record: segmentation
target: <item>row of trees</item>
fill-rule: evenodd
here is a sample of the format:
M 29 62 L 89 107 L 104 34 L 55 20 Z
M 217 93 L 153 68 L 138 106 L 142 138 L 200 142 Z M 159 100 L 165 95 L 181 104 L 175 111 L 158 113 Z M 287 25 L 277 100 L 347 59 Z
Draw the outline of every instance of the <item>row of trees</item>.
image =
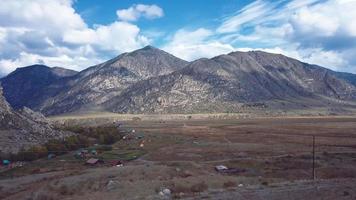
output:
M 113 144 L 114 143 L 122 138 L 122 132 L 119 132 L 116 127 L 93 127 L 88 128 L 78 127 L 71 127 L 65 129 L 76 133 L 78 134 L 68 137 L 63 140 L 55 140 L 57 139 L 49 140 L 45 145 L 39 145 L 33 146 L 27 149 L 22 149 L 16 154 L 0 154 L 0 159 L 6 159 L 14 161 L 30 161 L 45 157 L 52 153 L 56 155 L 62 154 L 75 150 L 88 147 L 96 143 L 107 145 Z
M 101 144 L 112 144 L 119 140 L 123 137 L 123 133 L 120 131 L 119 131 L 117 127 L 83 127 L 75 126 L 73 127 L 67 127 L 66 130 L 74 132 L 87 137 L 94 138 Z
M 0 155 L 1 159 L 6 159 L 14 161 L 30 161 L 38 159 L 44 157 L 48 156 L 47 155 L 52 153 L 58 155 L 63 154 L 69 151 L 75 150 L 80 148 L 84 148 L 89 146 L 92 145 L 91 141 L 86 137 L 79 135 L 75 135 L 68 137 L 63 140 L 55 140 L 57 139 L 50 140 L 46 143 L 42 145 L 36 145 L 29 148 L 23 149 L 21 149 L 18 153 L 14 154 L 2 154 Z

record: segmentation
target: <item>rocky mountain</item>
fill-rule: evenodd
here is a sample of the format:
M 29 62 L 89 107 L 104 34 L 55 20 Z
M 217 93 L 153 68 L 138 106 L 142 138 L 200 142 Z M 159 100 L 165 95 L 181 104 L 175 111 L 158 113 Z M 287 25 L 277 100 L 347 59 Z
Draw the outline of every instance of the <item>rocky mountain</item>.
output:
M 33 111 L 27 108 L 23 108 L 18 111 L 13 110 L 6 100 L 3 96 L 2 88 L 0 86 L 0 153 L 14 153 L 18 152 L 22 148 L 27 148 L 34 145 L 42 144 L 51 139 L 60 139 L 71 135 L 73 133 L 54 130 L 51 124 L 46 119 L 42 114 Z
M 123 113 L 200 113 L 223 112 L 236 112 L 275 111 L 282 112 L 290 110 L 325 110 L 329 113 L 345 113 L 356 110 L 356 75 L 347 73 L 336 72 L 319 66 L 309 64 L 278 54 L 273 54 L 260 51 L 242 52 L 234 52 L 209 59 L 204 58 L 189 63 L 154 47 L 149 46 L 129 53 L 122 54 L 104 63 L 90 67 L 80 72 L 59 78 L 41 89 L 33 89 L 33 84 L 28 84 L 27 91 L 38 91 L 28 98 L 24 99 L 26 92 L 21 92 L 23 87 L 19 87 L 16 81 L 10 82 L 13 73 L 1 80 L 3 84 L 15 90 L 7 89 L 11 105 L 28 105 L 30 108 L 48 115 L 54 115 L 73 112 L 108 111 Z M 35 78 L 31 76 L 18 76 L 19 82 L 27 82 Z M 12 96 L 21 97 L 17 101 Z
M 356 74 L 341 72 L 337 72 L 331 71 L 331 73 L 335 76 L 344 80 L 345 80 L 351 84 L 354 84 L 352 85 L 356 86 Z
M 79 73 L 67 81 L 66 89 L 62 90 L 62 92 L 52 98 L 47 99 L 45 103 L 39 107 L 34 108 L 46 114 L 58 114 L 83 110 L 101 110 L 99 105 L 115 96 L 120 95 L 121 92 L 129 86 L 139 81 L 158 76 L 168 74 L 177 70 L 181 69 L 189 63 L 187 62 L 156 48 L 148 46 L 141 49 L 128 53 L 121 54 L 117 57 L 106 62 L 89 68 Z
M 142 81 L 129 87 L 119 95 L 103 103 L 105 110 L 122 113 L 193 113 L 200 112 L 204 113 L 217 112 L 242 112 L 253 109 L 276 110 L 307 109 L 318 107 L 335 108 L 335 105 L 349 105 L 355 109 L 356 95 L 356 87 L 346 80 L 336 76 L 332 71 L 314 65 L 310 65 L 282 55 L 272 54 L 259 51 L 251 52 L 234 52 L 227 55 L 218 56 L 211 59 L 201 59 L 193 62 L 184 68 L 170 74 Z
M 24 106 L 31 107 L 35 107 L 40 104 L 49 97 L 56 95 L 61 87 L 54 88 L 54 87 L 49 88 L 50 85 L 53 85 L 58 82 L 63 82 L 63 79 L 74 75 L 78 72 L 75 71 L 57 67 L 51 68 L 47 66 L 43 65 L 34 65 L 26 67 L 16 69 L 16 70 L 0 80 L 2 84 L 4 92 L 4 95 L 15 109 L 20 108 Z

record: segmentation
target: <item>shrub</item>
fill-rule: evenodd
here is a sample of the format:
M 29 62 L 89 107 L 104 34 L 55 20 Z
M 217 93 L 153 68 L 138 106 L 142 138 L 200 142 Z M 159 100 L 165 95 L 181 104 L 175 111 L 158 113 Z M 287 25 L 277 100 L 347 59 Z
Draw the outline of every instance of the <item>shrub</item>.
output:
M 190 192 L 197 193 L 202 192 L 208 189 L 208 187 L 206 183 L 204 182 L 200 182 L 202 183 L 199 183 L 192 185 L 190 189 L 192 191 Z
M 100 145 L 96 147 L 96 150 L 101 151 L 111 151 L 112 150 L 112 146 L 108 145 Z
M 224 188 L 228 188 L 235 187 L 237 186 L 236 182 L 230 181 L 228 181 L 224 183 L 223 186 Z
M 61 154 L 65 152 L 63 151 L 67 151 L 67 149 L 64 141 L 56 140 L 51 140 L 47 142 L 45 146 L 47 147 L 48 151 L 48 152 L 52 153 Z
M 47 156 L 48 152 L 47 148 L 45 146 L 37 145 L 38 146 L 34 146 L 28 149 L 24 149 L 20 150 L 20 152 L 15 156 L 14 156 L 13 160 L 14 160 L 32 161 L 38 159 L 42 157 Z
M 137 122 L 141 121 L 141 118 L 139 117 L 134 117 L 133 116 L 132 121 Z
M 266 181 L 265 181 L 261 183 L 263 184 L 261 185 L 268 186 L 268 182 Z

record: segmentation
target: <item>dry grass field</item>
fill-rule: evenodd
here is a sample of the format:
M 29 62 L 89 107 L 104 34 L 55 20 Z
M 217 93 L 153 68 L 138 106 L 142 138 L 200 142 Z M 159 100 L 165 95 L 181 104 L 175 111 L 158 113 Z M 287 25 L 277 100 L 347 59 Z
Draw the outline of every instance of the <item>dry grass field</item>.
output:
M 356 199 L 356 118 L 350 117 L 300 117 L 292 118 L 217 119 L 155 120 L 134 120 L 122 121 L 122 129 L 129 133 L 128 137 L 113 144 L 111 151 L 98 152 L 105 163 L 94 166 L 85 166 L 83 160 L 74 159 L 71 152 L 51 160 L 42 159 L 28 163 L 19 168 L 4 170 L 0 173 L 0 198 L 5 199 L 164 199 L 174 198 L 187 199 Z M 312 181 L 312 136 L 315 136 L 315 164 L 316 180 Z M 239 170 L 231 173 L 220 173 L 213 168 L 218 165 L 222 165 Z M 125 164 L 121 167 L 112 167 L 108 163 L 113 160 L 122 160 Z M 158 194 L 166 187 L 172 192 L 169 196 Z M 107 127 L 112 125 L 112 120 L 106 120 Z M 85 125 L 85 119 L 82 119 L 81 125 Z M 106 125 L 103 120 L 100 125 Z

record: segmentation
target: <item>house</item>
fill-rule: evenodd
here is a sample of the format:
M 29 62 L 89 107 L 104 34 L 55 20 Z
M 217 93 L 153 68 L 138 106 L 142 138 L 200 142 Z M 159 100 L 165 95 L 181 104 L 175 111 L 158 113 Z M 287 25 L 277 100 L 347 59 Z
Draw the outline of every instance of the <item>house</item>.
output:
M 8 160 L 3 160 L 2 163 L 5 167 L 6 166 L 10 165 L 11 162 Z
M 219 172 L 224 171 L 222 170 L 227 170 L 228 168 L 226 166 L 222 165 L 217 165 L 216 167 L 215 165 L 215 170 Z
M 223 165 L 217 165 L 219 166 L 215 166 L 215 170 L 220 173 L 231 173 L 229 174 L 235 173 L 239 173 L 247 171 L 244 169 L 233 168 L 229 168 Z
M 117 166 L 118 167 L 123 166 L 123 163 L 121 161 L 117 160 L 114 160 L 110 162 L 110 165 L 113 166 Z
M 90 165 L 95 165 L 101 163 L 103 163 L 103 161 L 99 159 L 93 158 L 91 158 L 85 162 L 87 163 L 85 164 Z
M 49 154 L 48 154 L 47 158 L 50 159 L 55 158 L 57 156 L 55 154 L 51 153 Z
M 93 155 L 97 155 L 97 151 L 94 149 L 93 149 L 89 152 Z

